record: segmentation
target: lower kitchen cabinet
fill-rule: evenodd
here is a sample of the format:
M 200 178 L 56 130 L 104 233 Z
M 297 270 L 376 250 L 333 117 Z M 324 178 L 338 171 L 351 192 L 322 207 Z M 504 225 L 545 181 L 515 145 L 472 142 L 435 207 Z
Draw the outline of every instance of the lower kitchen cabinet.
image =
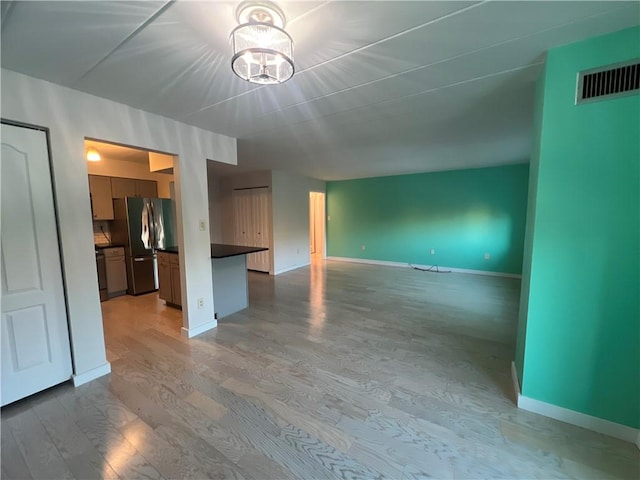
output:
M 158 252 L 158 264 L 159 298 L 165 300 L 168 306 L 181 307 L 181 297 L 180 274 L 179 256 L 175 253 L 162 252 Z
M 120 247 L 114 247 L 112 248 L 104 248 L 103 251 L 105 258 L 108 296 L 113 297 L 125 294 L 128 287 L 126 269 L 124 248 Z

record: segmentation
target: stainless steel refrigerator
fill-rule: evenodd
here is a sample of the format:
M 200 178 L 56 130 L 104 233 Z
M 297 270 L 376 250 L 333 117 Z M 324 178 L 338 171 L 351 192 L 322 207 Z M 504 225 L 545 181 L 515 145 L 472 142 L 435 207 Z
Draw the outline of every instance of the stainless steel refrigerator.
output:
M 168 199 L 127 197 L 113 200 L 114 206 L 114 221 L 112 226 L 111 237 L 112 244 L 122 244 L 125 248 L 125 258 L 128 281 L 128 294 L 137 295 L 158 290 L 157 259 L 156 252 L 158 248 L 175 246 L 173 222 L 172 202 Z

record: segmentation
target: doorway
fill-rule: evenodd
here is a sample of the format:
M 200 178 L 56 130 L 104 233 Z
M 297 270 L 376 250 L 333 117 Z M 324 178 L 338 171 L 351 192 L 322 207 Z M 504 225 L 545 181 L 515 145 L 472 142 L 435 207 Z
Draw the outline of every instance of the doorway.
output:
M 310 249 L 311 259 L 324 259 L 326 254 L 325 243 L 325 192 L 310 192 Z
M 144 324 L 143 318 L 155 318 L 154 322 L 160 323 L 157 316 L 171 318 L 165 322 L 178 334 L 183 323 L 181 309 L 182 302 L 181 275 L 177 230 L 177 202 L 173 168 L 179 157 L 96 139 L 85 139 L 85 145 L 94 237 L 107 356 L 110 361 L 116 357 L 118 339 L 122 334 L 121 324 L 116 320 L 123 315 L 129 319 L 135 314 L 137 323 Z

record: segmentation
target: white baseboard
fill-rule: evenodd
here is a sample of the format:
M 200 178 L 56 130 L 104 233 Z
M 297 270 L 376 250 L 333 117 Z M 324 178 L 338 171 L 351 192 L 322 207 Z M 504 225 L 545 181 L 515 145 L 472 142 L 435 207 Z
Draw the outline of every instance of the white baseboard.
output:
M 406 268 L 417 267 L 421 269 L 428 269 L 435 267 L 432 265 L 411 264 L 399 262 L 376 260 L 345 257 L 341 257 L 327 256 L 326 260 L 340 261 L 347 262 L 358 263 Z M 501 272 L 483 271 L 479 270 L 465 269 L 443 266 L 438 266 L 438 269 L 442 271 L 449 271 L 453 273 L 463 273 L 490 276 L 496 276 L 510 278 L 521 278 L 521 274 L 514 274 Z
M 109 362 L 83 373 L 73 375 L 73 383 L 75 387 L 82 385 L 105 375 L 109 374 L 111 371 L 110 363 Z
M 275 271 L 273 275 L 278 275 L 284 273 L 297 269 L 311 265 L 310 264 L 310 262 L 309 262 L 301 264 L 287 267 Z
M 190 338 L 201 334 L 209 330 L 216 328 L 218 324 L 217 320 L 213 320 L 197 327 L 192 328 L 188 329 L 184 327 L 181 328 L 181 333 L 183 337 Z
M 517 396 L 517 404 L 518 408 L 535 413 L 567 423 L 633 443 L 640 449 L 640 429 L 636 429 L 631 427 L 592 416 L 571 410 L 524 396 L 520 392 L 520 388 L 514 362 L 512 362 L 511 367 L 513 385 Z

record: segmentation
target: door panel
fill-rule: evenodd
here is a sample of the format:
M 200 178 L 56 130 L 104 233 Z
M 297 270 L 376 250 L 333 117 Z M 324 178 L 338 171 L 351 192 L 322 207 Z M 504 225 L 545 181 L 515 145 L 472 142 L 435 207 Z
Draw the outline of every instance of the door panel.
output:
M 106 258 L 105 262 L 106 266 L 107 284 L 108 294 L 125 291 L 128 288 L 125 259 L 124 255 L 121 256 Z
M 149 180 L 136 180 L 135 184 L 136 194 L 137 197 L 156 198 L 158 197 L 157 188 L 157 182 Z
M 128 284 L 128 293 L 130 294 L 137 295 L 154 291 L 157 289 L 156 274 L 156 258 L 150 254 L 149 256 L 135 257 L 129 259 L 131 267 L 131 280 Z
M 112 198 L 136 197 L 136 181 L 133 179 L 113 177 L 111 179 L 111 184 Z
M 235 239 L 237 245 L 269 247 L 270 238 L 269 191 L 265 188 L 257 188 L 253 189 L 239 190 L 233 192 L 234 205 Z M 247 255 L 247 269 L 269 273 L 271 252 L 265 251 Z
M 2 229 L 1 236 L 2 282 L 1 304 L 2 358 L 1 403 L 5 405 L 69 379 L 72 373 L 71 358 L 55 215 L 46 137 L 45 132 L 2 124 L 1 130 L 2 141 L 1 182 L 1 201 Z

